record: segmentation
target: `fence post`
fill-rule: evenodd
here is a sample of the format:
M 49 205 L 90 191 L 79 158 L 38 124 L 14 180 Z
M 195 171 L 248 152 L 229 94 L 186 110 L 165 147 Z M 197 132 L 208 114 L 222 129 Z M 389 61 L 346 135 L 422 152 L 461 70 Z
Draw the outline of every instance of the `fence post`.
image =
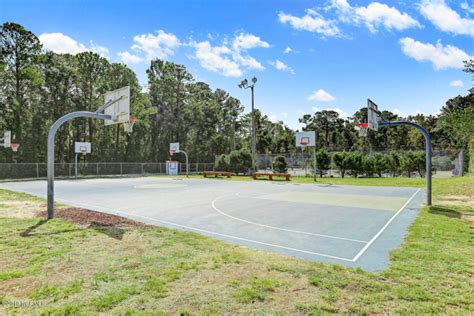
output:
M 36 173 L 38 179 L 39 177 L 39 163 L 36 163 Z
M 144 172 L 143 163 L 140 164 L 141 168 L 141 175 L 144 175 Z
M 96 174 L 98 177 L 99 173 L 99 164 L 97 161 L 96 166 Z
M 120 175 L 124 174 L 123 173 L 122 171 L 123 171 L 122 167 L 122 163 L 120 163 Z

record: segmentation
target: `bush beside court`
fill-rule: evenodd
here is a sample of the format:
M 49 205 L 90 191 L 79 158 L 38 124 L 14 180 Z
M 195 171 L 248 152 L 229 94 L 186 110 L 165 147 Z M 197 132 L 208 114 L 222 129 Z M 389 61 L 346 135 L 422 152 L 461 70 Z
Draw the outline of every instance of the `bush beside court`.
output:
M 59 218 L 49 221 L 32 217 L 35 210 L 44 207 L 44 200 L 0 189 L 0 259 L 0 280 L 1 313 L 85 314 L 90 313 L 143 314 L 160 312 L 175 313 L 206 313 L 211 314 L 260 313 L 307 314 L 342 313 L 371 314 L 398 313 L 406 314 L 443 313 L 469 314 L 474 312 L 474 282 L 472 278 L 474 263 L 474 245 L 472 241 L 474 207 L 468 205 L 474 194 L 474 184 L 471 177 L 444 179 L 434 179 L 434 206 L 424 208 L 411 227 L 403 245 L 391 253 L 392 266 L 382 273 L 370 273 L 337 265 L 305 261 L 231 245 L 192 233 L 152 227 L 136 227 L 125 224 L 104 226 L 99 223 L 83 225 Z M 336 179 L 324 178 L 324 183 L 423 186 L 424 178 L 356 178 Z M 14 302 L 26 302 L 23 306 L 13 305 Z M 294 178 L 303 183 L 307 178 Z

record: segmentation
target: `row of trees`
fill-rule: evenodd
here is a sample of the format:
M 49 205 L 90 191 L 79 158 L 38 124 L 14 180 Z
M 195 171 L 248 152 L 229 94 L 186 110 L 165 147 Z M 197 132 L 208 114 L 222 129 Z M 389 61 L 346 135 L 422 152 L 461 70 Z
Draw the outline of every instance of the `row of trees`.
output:
M 337 169 L 343 179 L 348 174 L 354 177 L 363 176 L 369 177 L 389 175 L 394 177 L 404 175 L 411 177 L 414 173 L 421 177 L 425 177 L 425 153 L 422 151 L 409 151 L 402 154 L 392 151 L 387 154 L 377 153 L 373 155 L 365 155 L 361 152 L 357 151 L 353 152 L 338 152 L 330 153 L 323 148 L 316 153 L 317 171 L 320 177 L 324 177 L 330 169 Z M 276 156 L 272 165 L 274 172 L 287 172 L 288 168 L 287 162 L 283 156 Z M 311 158 L 311 169 L 314 165 L 314 160 Z
M 343 178 L 348 174 L 354 177 L 362 176 L 371 177 L 376 176 L 381 177 L 385 175 L 397 176 L 404 175 L 410 177 L 415 174 L 421 177 L 425 176 L 425 151 L 408 151 L 401 154 L 391 150 L 388 154 L 377 153 L 373 155 L 366 155 L 359 151 L 351 152 L 342 152 L 328 153 L 324 148 L 317 152 L 316 156 L 317 168 L 321 178 L 330 169 L 337 169 Z
M 402 175 L 410 177 L 414 174 L 421 177 L 425 176 L 425 151 L 407 151 L 402 154 L 392 151 L 387 154 L 377 153 L 373 155 L 364 155 L 361 151 L 348 152 L 347 151 L 330 153 L 323 148 L 316 153 L 317 171 L 320 177 L 324 177 L 330 169 L 338 170 L 340 174 L 343 178 L 347 175 L 358 177 L 362 176 L 369 177 L 390 175 L 394 177 Z M 237 174 L 246 174 L 252 166 L 252 158 L 250 154 L 246 149 L 233 151 L 227 155 L 222 155 L 217 158 L 215 164 L 215 169 L 219 171 L 228 171 Z M 280 155 L 275 157 L 272 163 L 272 168 L 275 173 L 285 173 L 289 170 L 286 158 Z M 313 168 L 314 161 L 311 159 L 311 168 Z
M 20 151 L 14 154 L 9 150 L 0 150 L 0 162 L 46 162 L 46 146 L 47 134 L 52 123 L 64 114 L 75 111 L 94 111 L 102 104 L 104 92 L 128 85 L 131 89 L 131 112 L 137 119 L 133 135 L 126 135 L 120 125 L 103 128 L 101 121 L 90 119 L 78 119 L 62 127 L 57 135 L 56 157 L 59 162 L 74 161 L 74 141 L 88 141 L 92 143 L 92 154 L 87 158 L 91 161 L 131 161 L 150 162 L 163 161 L 168 158 L 168 147 L 170 142 L 178 141 L 187 151 L 192 162 L 212 162 L 216 156 L 239 150 L 250 148 L 251 123 L 250 114 L 245 114 L 241 102 L 222 89 L 213 89 L 206 83 L 196 81 L 185 66 L 157 59 L 151 61 L 147 70 L 148 92 L 142 89 L 134 72 L 124 64 L 112 63 L 95 53 L 85 52 L 74 55 L 44 52 L 36 35 L 17 24 L 7 22 L 2 25 L 0 31 L 0 133 L 4 130 L 12 130 L 14 141 L 21 144 Z M 305 115 L 299 120 L 305 125 L 304 130 L 315 130 L 318 135 L 318 146 L 333 150 L 368 150 L 376 148 L 395 149 L 423 148 L 423 140 L 416 130 L 400 127 L 380 130 L 378 134 L 370 133 L 367 138 L 359 138 L 353 128 L 354 122 L 365 120 L 365 107 L 346 120 L 333 111 L 321 111 L 311 115 Z M 472 130 L 473 112 L 473 94 L 448 100 L 439 117 L 419 115 L 407 119 L 416 121 L 424 126 L 432 133 L 434 146 L 445 149 L 457 149 L 465 147 L 467 135 Z M 255 113 L 257 133 L 257 153 L 278 153 L 295 152 L 294 140 L 295 132 L 282 122 L 274 122 L 258 110 Z M 384 112 L 387 118 L 393 120 L 401 118 L 391 112 Z M 466 69 L 472 69 L 472 65 L 467 65 Z

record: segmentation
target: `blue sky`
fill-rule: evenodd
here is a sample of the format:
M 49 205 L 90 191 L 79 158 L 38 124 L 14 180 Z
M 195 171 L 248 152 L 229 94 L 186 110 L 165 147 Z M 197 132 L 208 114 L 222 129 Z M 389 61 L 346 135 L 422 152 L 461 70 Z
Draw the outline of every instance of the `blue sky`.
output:
M 382 108 L 404 115 L 419 113 L 431 114 L 437 112 L 447 99 L 460 94 L 465 94 L 472 85 L 471 77 L 462 71 L 462 60 L 474 56 L 474 4 L 470 1 L 425 0 L 409 1 L 372 1 L 338 0 L 300 1 L 100 1 L 86 0 L 80 1 L 0 0 L 0 20 L 18 22 L 39 36 L 45 48 L 58 52 L 76 53 L 85 50 L 93 50 L 105 56 L 112 62 L 125 62 L 136 72 L 142 84 L 146 84 L 146 71 L 150 58 L 158 57 L 186 65 L 195 78 L 209 83 L 212 88 L 222 88 L 241 100 L 248 111 L 250 102 L 249 91 L 240 90 L 236 85 L 244 78 L 258 77 L 256 88 L 256 106 L 274 120 L 282 120 L 291 127 L 298 128 L 298 119 L 304 113 L 312 113 L 318 109 L 335 109 L 343 115 L 351 115 L 371 98 Z

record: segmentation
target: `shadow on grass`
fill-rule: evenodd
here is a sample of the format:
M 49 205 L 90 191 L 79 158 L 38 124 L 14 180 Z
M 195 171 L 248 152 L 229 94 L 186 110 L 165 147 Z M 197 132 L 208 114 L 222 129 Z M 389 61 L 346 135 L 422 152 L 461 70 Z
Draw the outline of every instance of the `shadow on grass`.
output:
M 462 217 L 462 213 L 456 210 L 449 207 L 443 206 L 435 205 L 429 207 L 429 213 L 435 214 L 438 215 L 443 215 L 449 217 L 456 218 L 460 218 Z
M 35 230 L 45 224 L 50 220 L 47 219 L 42 219 L 32 226 L 28 227 L 24 232 L 20 233 L 21 238 L 22 237 L 28 237 L 42 235 L 53 235 L 58 234 L 71 232 L 85 230 L 83 229 L 78 229 L 80 228 L 74 229 L 66 229 L 57 231 L 42 233 L 35 233 Z
M 105 225 L 101 223 L 96 222 L 92 222 L 89 226 L 88 228 L 90 228 L 96 231 L 104 234 L 110 237 L 118 240 L 122 240 L 124 235 L 126 231 L 124 229 L 110 225 Z
M 41 219 L 35 224 L 29 227 L 24 231 L 20 233 L 21 238 L 22 237 L 45 236 L 67 233 L 87 230 L 90 229 L 101 233 L 118 240 L 122 240 L 124 235 L 126 231 L 121 228 L 115 227 L 112 225 L 108 225 L 98 222 L 92 222 L 87 228 L 83 228 L 65 229 L 53 231 L 39 233 L 35 231 L 49 221 L 48 219 Z

